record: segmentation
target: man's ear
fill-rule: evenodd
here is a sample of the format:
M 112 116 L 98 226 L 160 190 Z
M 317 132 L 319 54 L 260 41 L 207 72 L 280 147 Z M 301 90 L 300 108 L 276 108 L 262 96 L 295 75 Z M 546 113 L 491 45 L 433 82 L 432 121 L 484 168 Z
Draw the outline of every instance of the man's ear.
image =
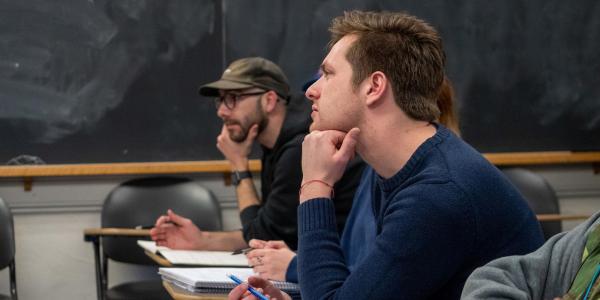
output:
M 376 71 L 366 78 L 364 83 L 365 85 L 364 87 L 366 99 L 366 106 L 376 105 L 384 96 L 389 85 L 388 84 L 389 82 L 386 75 L 380 71 Z
M 267 91 L 263 96 L 261 100 L 263 106 L 263 110 L 268 113 L 274 110 L 277 104 L 278 100 L 278 94 L 273 91 Z

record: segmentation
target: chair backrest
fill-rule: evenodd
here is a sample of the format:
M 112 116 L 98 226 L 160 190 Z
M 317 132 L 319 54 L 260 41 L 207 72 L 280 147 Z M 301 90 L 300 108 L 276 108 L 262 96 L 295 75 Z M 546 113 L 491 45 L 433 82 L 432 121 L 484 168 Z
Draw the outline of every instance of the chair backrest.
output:
M 110 227 L 133 228 L 137 226 L 144 226 L 153 225 L 158 217 L 165 214 L 168 208 L 181 215 L 192 220 L 200 229 L 210 231 L 221 230 L 222 226 L 221 213 L 219 203 L 211 192 L 190 179 L 177 177 L 153 177 L 130 180 L 120 185 L 111 191 L 105 200 L 102 211 L 101 222 L 101 227 Z M 104 255 L 116 261 L 139 264 L 155 264 L 143 252 L 134 239 L 121 237 L 106 237 L 101 240 Z
M 529 170 L 521 168 L 507 168 L 502 170 L 507 177 L 517 188 L 526 199 L 531 209 L 537 214 L 560 214 L 558 199 L 554 190 L 550 184 L 541 176 Z M 562 231 L 562 226 L 560 221 L 553 221 L 549 222 L 542 222 L 541 224 L 544 235 L 546 239 Z
M 9 208 L 4 201 L 0 197 L 0 269 L 4 269 L 14 260 L 15 254 L 15 244 L 14 231 L 13 218 L 11 212 Z

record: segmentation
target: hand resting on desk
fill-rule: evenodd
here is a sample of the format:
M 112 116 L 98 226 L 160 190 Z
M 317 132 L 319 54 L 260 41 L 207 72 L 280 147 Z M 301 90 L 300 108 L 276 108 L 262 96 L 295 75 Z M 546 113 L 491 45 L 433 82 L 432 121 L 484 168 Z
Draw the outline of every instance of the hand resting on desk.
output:
M 225 231 L 203 231 L 192 222 L 191 220 L 176 214 L 170 208 L 166 215 L 159 217 L 156 222 L 155 226 L 150 232 L 152 239 L 156 242 L 158 246 L 165 246 L 172 249 L 183 250 L 204 250 L 233 251 L 239 249 L 249 247 L 244 239 L 241 230 Z
M 202 238 L 202 232 L 191 220 L 176 214 L 171 210 L 169 209 L 166 215 L 161 216 L 156 220 L 155 227 L 150 230 L 151 239 L 155 241 L 158 246 L 165 246 L 173 249 L 190 250 L 204 249 L 204 242 Z
M 253 266 L 254 272 L 259 274 L 261 278 L 281 281 L 285 281 L 287 269 L 291 261 L 296 254 L 282 241 L 268 241 L 253 239 L 249 243 L 250 247 L 255 249 L 246 254 L 249 265 Z

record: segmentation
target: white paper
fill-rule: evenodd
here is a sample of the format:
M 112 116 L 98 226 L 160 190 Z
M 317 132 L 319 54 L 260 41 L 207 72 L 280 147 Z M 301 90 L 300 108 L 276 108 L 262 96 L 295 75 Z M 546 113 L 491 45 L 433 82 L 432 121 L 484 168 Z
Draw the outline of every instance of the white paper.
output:
M 218 266 L 237 267 L 248 267 L 248 262 L 246 256 L 242 254 L 232 255 L 232 252 L 226 251 L 207 251 L 185 250 L 174 250 L 167 247 L 157 246 L 154 241 L 137 240 L 138 245 L 148 251 L 162 255 L 166 259 L 173 264 L 178 265 Z

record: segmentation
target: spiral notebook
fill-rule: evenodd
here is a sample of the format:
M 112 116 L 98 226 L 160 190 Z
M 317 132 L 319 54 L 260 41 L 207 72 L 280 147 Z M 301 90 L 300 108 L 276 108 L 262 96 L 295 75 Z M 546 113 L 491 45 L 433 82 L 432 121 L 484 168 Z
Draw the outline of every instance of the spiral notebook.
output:
M 172 283 L 179 287 L 195 293 L 227 293 L 237 285 L 226 275 L 231 274 L 245 281 L 249 276 L 256 275 L 251 268 L 159 268 L 159 273 L 163 279 Z M 299 286 L 295 283 L 279 281 L 272 281 L 274 286 L 290 294 L 295 294 L 299 293 Z

